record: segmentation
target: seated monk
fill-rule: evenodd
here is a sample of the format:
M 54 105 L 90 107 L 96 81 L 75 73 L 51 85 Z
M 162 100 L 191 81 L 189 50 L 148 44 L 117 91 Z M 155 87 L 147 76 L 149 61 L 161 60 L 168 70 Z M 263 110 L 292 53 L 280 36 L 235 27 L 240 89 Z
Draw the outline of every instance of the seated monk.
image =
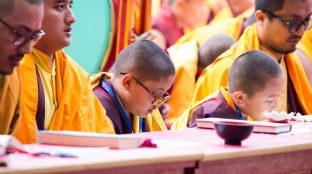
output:
M 234 18 L 240 15 L 246 11 L 254 6 L 254 0 L 226 0 L 225 6 L 223 7 L 213 19 L 210 23 L 211 24 L 215 24 L 229 19 Z
M 167 91 L 171 86 L 175 77 L 175 71 L 173 63 L 168 56 L 159 46 L 152 42 L 147 40 L 141 40 L 133 43 L 123 50 L 119 54 L 114 66 L 113 74 L 103 72 L 92 77 L 92 85 L 95 87 L 93 91 L 101 102 L 103 107 L 106 109 L 108 117 L 110 118 L 114 125 L 115 132 L 118 134 L 133 133 L 157 131 L 167 130 L 166 126 L 157 108 L 161 104 L 165 102 L 170 97 Z
M 0 77 L 0 134 L 11 134 L 14 129 L 17 125 L 20 115 L 20 108 L 19 104 L 20 96 L 20 89 L 19 70 L 18 66 L 25 53 L 30 53 L 32 46 L 45 34 L 41 29 L 43 14 L 43 0 L 0 0 Z
M 192 105 L 206 97 L 220 88 L 220 86 L 226 86 L 228 82 L 227 72 L 235 59 L 240 55 L 250 50 L 261 50 L 266 52 L 276 59 L 280 64 L 283 70 L 287 82 L 285 83 L 279 104 L 278 111 L 297 112 L 304 114 L 312 114 L 312 107 L 309 107 L 312 97 L 312 90 L 306 75 L 302 66 L 296 55 L 294 53 L 297 44 L 304 33 L 308 28 L 310 17 L 312 13 L 312 0 L 296 2 L 289 0 L 268 1 L 262 0 L 256 0 L 256 24 L 247 28 L 238 42 L 227 51 L 218 57 L 216 61 L 205 69 L 197 82 L 192 102 Z M 293 21 L 292 25 L 287 25 L 278 19 L 282 19 L 288 21 Z M 278 31 L 279 35 L 275 35 Z M 296 16 L 300 16 L 300 19 Z
M 173 46 L 180 45 L 181 45 L 192 40 L 196 40 L 196 42 L 200 45 L 201 45 L 211 37 L 216 34 L 226 34 L 231 37 L 235 40 L 237 41 L 240 37 L 245 29 L 246 28 L 251 25 L 255 23 L 254 8 L 251 8 L 242 14 L 234 18 L 226 20 L 222 22 L 219 22 L 215 24 L 207 25 L 197 28 L 187 33 L 180 38 Z
M 209 39 L 202 45 L 198 49 L 198 46 L 195 41 L 191 41 L 180 46 L 175 46 L 168 49 L 169 55 L 174 64 L 176 71 L 176 78 L 173 86 L 171 89 L 171 97 L 168 102 L 169 106 L 170 106 L 169 115 L 165 122 L 169 127 L 175 119 L 184 112 L 190 103 L 193 93 L 194 93 L 195 83 L 198 77 L 203 69 L 210 64 L 222 53 L 230 48 L 235 42 L 232 38 L 227 35 L 223 34 L 218 34 L 213 36 Z
M 56 0 L 45 0 L 44 7 L 43 29 L 46 34 L 35 46 L 31 54 L 25 55 L 21 65 L 21 111 L 22 115 L 20 124 L 14 135 L 23 143 L 34 143 L 36 140 L 36 134 L 37 130 L 66 130 L 92 132 L 110 133 L 114 133 L 113 127 L 107 116 L 105 111 L 93 93 L 89 83 L 89 75 L 71 58 L 65 53 L 62 49 L 70 44 L 71 30 L 71 25 L 76 21 L 71 9 L 73 1 L 71 0 L 60 1 Z
M 280 96 L 284 81 L 285 81 L 283 72 L 277 61 L 276 61 L 270 56 L 264 52 L 256 50 L 248 51 L 237 58 L 229 70 L 228 77 L 229 80 L 228 87 L 221 87 L 219 91 L 214 93 L 202 100 L 200 104 L 193 108 L 188 110 L 183 114 L 189 114 L 191 118 L 187 126 L 192 127 L 196 127 L 196 119 L 201 118 L 207 118 L 211 117 L 236 119 L 257 121 L 265 119 L 262 114 L 262 112 L 267 111 L 271 112 L 277 107 L 278 97 Z
M 197 105 L 198 102 L 221 88 L 219 87 L 228 85 L 228 78 L 227 74 L 229 69 L 236 58 L 240 55 L 250 50 L 261 50 L 266 52 L 279 62 L 283 70 L 286 81 L 284 85 L 277 110 L 279 111 L 294 112 L 298 112 L 302 114 L 312 114 L 312 105 L 310 105 L 312 97 L 312 90 L 307 77 L 300 62 L 294 53 L 297 44 L 304 33 L 308 28 L 309 23 L 312 10 L 310 7 L 312 6 L 312 1 L 286 0 L 269 1 L 263 0 L 256 0 L 256 23 L 245 30 L 239 41 L 235 44 L 227 51 L 220 56 L 210 65 L 203 71 L 196 84 L 191 106 Z M 279 19 L 286 21 L 292 21 L 291 25 L 287 25 Z M 179 123 L 177 121 L 173 127 L 177 128 L 179 127 Z

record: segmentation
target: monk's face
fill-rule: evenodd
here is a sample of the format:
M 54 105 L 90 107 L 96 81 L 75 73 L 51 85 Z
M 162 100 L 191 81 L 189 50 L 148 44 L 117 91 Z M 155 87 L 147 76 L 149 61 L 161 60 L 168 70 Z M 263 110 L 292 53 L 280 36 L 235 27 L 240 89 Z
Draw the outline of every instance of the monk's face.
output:
M 272 51 L 277 53 L 282 54 L 293 52 L 296 48 L 297 44 L 300 40 L 305 31 L 303 23 L 308 23 L 310 19 L 312 12 L 312 0 L 285 0 L 284 3 L 283 8 L 280 10 L 272 12 L 258 11 L 256 12 L 257 20 L 257 25 L 260 30 L 259 38 L 260 38 L 262 44 L 268 49 Z M 292 25 L 295 23 L 299 25 Z M 299 26 L 295 28 L 294 26 Z
M 42 25 L 43 25 L 43 29 L 46 33 L 46 34 L 40 41 L 36 46 L 38 48 L 43 51 L 46 50 L 51 50 L 56 51 L 70 45 L 71 32 L 72 28 L 71 25 L 75 22 L 75 18 L 73 14 L 71 9 L 73 2 L 73 0 L 45 0 L 44 7 L 44 17 Z
M 43 17 L 43 5 L 34 4 L 30 4 L 23 0 L 16 0 L 12 11 L 7 14 L 0 17 L 1 20 L 0 25 L 0 74 L 12 74 L 14 67 L 18 66 L 24 54 L 32 52 L 31 51 L 32 42 L 29 36 L 35 36 L 41 28 L 42 21 Z M 22 34 L 23 36 L 19 35 Z
M 244 101 L 244 108 L 242 109 L 245 114 L 252 116 L 257 120 L 262 120 L 263 118 L 262 114 L 260 114 L 264 111 L 268 111 L 270 112 L 276 109 L 278 105 L 279 98 L 283 88 L 284 80 L 283 76 L 282 75 L 278 77 L 268 81 L 264 89 L 255 93 L 251 96 L 247 96 L 245 100 Z
M 128 98 L 127 103 L 127 107 L 128 111 L 136 115 L 138 115 L 144 117 L 148 114 L 152 112 L 156 107 L 156 106 L 152 104 L 155 99 L 156 98 L 160 98 L 164 96 L 166 96 L 166 94 L 168 90 L 171 86 L 174 80 L 174 76 L 168 76 L 170 77 L 162 78 L 157 81 L 151 80 L 147 80 L 143 82 L 142 82 L 138 79 L 133 79 L 131 82 L 131 91 Z

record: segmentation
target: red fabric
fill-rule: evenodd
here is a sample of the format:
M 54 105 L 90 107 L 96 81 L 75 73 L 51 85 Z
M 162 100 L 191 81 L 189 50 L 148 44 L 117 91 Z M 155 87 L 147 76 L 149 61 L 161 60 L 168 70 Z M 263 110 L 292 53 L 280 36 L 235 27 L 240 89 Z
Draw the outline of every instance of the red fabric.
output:
M 166 39 L 166 42 L 167 48 L 175 43 L 180 37 L 184 35 L 184 33 L 183 28 L 178 28 L 176 20 L 168 4 L 164 3 L 160 9 L 157 15 L 153 18 L 152 23 L 152 28 L 158 29 L 158 30 L 162 32 Z

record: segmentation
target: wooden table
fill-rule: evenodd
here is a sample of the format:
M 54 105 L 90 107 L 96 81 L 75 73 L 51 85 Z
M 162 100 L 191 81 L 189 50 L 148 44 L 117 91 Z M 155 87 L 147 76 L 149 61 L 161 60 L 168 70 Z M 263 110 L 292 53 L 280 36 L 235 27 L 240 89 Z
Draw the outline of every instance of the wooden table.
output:
M 283 134 L 276 135 L 270 134 L 263 134 L 253 133 L 247 140 L 243 141 L 242 146 L 238 146 L 224 145 L 224 141 L 218 137 L 214 130 L 193 128 L 194 129 L 186 129 L 177 131 L 150 133 L 146 133 L 138 136 L 154 138 L 180 140 L 200 142 L 204 144 L 204 158 L 197 163 L 197 167 L 194 172 L 199 174 L 212 173 L 260 173 L 282 173 L 301 172 L 312 173 L 312 134 L 299 134 L 295 135 Z
M 242 146 L 237 146 L 225 145 L 222 139 L 218 137 L 214 130 L 193 128 L 176 131 L 170 131 L 138 134 L 132 135 L 148 138 L 173 140 L 171 145 L 162 145 L 158 148 L 143 148 L 124 150 L 99 149 L 93 153 L 86 153 L 86 155 L 76 159 L 53 158 L 49 157 L 45 158 L 37 158 L 26 155 L 12 155 L 8 168 L 0 168 L 0 173 L 105 173 L 120 174 L 125 173 L 129 174 L 148 173 L 174 174 L 183 173 L 187 174 L 226 173 L 284 173 L 301 172 L 312 173 L 312 134 L 302 134 L 294 135 L 284 134 L 274 135 L 253 133 L 247 140 L 243 141 Z M 60 149 L 56 146 L 28 145 L 27 149 L 32 150 L 37 149 L 46 150 Z
M 125 173 L 129 174 L 148 173 L 154 174 L 158 173 L 165 174 L 182 174 L 189 169 L 194 170 L 197 161 L 203 158 L 203 154 L 201 150 L 193 151 L 185 150 L 185 148 L 192 148 L 194 144 L 188 145 L 183 146 L 173 147 L 146 148 L 142 148 L 123 150 L 112 150 L 107 148 L 89 149 L 76 148 L 76 151 L 82 150 L 87 151 L 78 158 L 69 158 L 47 157 L 40 158 L 22 154 L 15 154 L 10 156 L 8 167 L 0 167 L 0 173 L 69 173 L 82 174 L 89 173 L 95 174 L 99 173 L 120 174 Z M 33 145 L 27 145 L 26 148 L 31 151 L 37 150 L 44 151 L 54 151 L 58 149 L 65 149 L 61 146 Z M 71 151 L 74 148 L 70 146 Z M 68 151 L 69 147 L 65 147 Z

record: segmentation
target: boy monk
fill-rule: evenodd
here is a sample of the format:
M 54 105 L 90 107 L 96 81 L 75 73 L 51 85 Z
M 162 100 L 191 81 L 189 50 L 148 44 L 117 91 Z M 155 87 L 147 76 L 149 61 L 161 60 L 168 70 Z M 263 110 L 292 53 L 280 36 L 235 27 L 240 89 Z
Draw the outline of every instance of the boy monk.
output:
M 44 16 L 42 26 L 46 34 L 35 46 L 31 54 L 25 55 L 21 65 L 21 111 L 22 115 L 20 124 L 15 134 L 18 139 L 24 143 L 34 143 L 36 139 L 36 130 L 67 130 L 93 132 L 114 133 L 113 128 L 100 103 L 93 93 L 89 83 L 89 75 L 72 59 L 65 53 L 62 49 L 70 44 L 71 30 L 71 25 L 76 21 L 71 9 L 73 0 L 44 0 Z
M 276 109 L 279 97 L 285 80 L 283 74 L 283 72 L 277 61 L 264 52 L 256 50 L 245 52 L 240 56 L 234 62 L 228 73 L 229 84 L 228 89 L 225 87 L 221 87 L 219 91 L 202 100 L 197 106 L 189 110 L 183 114 L 188 114 L 191 118 L 188 124 L 189 128 L 196 126 L 196 119 L 201 118 L 215 117 L 220 118 L 226 118 L 248 120 L 260 120 L 264 119 L 261 113 L 264 111 L 271 111 Z
M 171 86 L 175 77 L 175 69 L 173 64 L 169 57 L 161 48 L 151 41 L 144 40 L 140 41 L 136 41 L 123 50 L 119 55 L 114 68 L 113 74 L 103 73 L 94 77 L 92 83 L 96 86 L 94 92 L 99 99 L 106 110 L 108 117 L 112 120 L 116 134 L 133 133 L 152 131 L 159 131 L 167 129 L 157 108 L 157 106 L 165 102 L 170 97 L 167 91 Z

